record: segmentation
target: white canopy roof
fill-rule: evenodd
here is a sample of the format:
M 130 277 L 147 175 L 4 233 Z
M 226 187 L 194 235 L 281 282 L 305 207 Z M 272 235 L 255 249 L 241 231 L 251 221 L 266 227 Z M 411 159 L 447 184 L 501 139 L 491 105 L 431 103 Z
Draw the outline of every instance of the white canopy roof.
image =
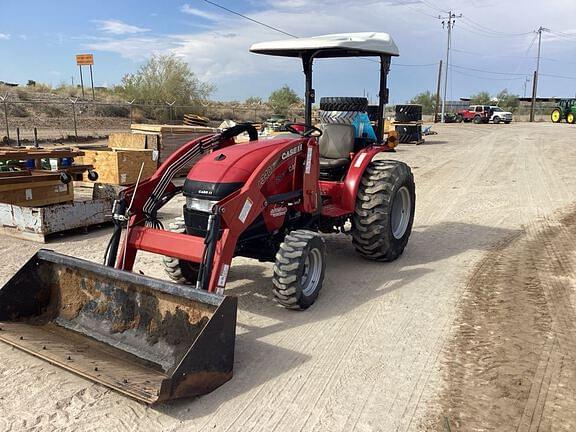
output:
M 366 32 L 361 32 L 359 33 L 352 33 L 334 34 L 304 38 L 297 38 L 278 41 L 255 43 L 250 48 L 251 52 L 270 55 L 293 57 L 299 57 L 304 53 L 310 53 L 317 52 L 315 58 L 338 57 L 367 56 L 378 56 L 383 55 L 398 56 L 399 52 L 397 46 L 388 33 Z

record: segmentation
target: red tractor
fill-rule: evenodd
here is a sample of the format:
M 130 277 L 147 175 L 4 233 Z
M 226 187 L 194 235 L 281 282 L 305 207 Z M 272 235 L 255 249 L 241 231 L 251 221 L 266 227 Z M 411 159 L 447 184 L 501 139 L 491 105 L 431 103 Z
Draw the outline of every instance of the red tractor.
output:
M 384 159 L 383 154 L 394 149 L 394 134 L 384 140 L 383 113 L 388 94 L 386 83 L 391 58 L 399 53 L 389 35 L 380 32 L 325 36 L 255 44 L 250 48 L 253 53 L 301 58 L 306 80 L 304 124 L 288 124 L 286 135 L 260 141 L 253 125 L 242 124 L 188 143 L 164 162 L 152 177 L 125 190 L 114 205 L 115 230 L 106 252 L 105 267 L 46 251 L 39 252 L 0 292 L 0 339 L 148 403 L 209 392 L 232 377 L 236 299 L 223 295 L 233 257 L 237 255 L 275 263 L 272 287 L 277 302 L 290 309 L 307 309 L 315 302 L 321 289 L 326 269 L 326 247 L 321 232 L 350 234 L 355 250 L 368 260 L 391 261 L 401 256 L 411 233 L 415 207 L 415 183 L 410 169 L 404 162 Z M 375 140 L 359 133 L 347 122 L 312 125 L 312 105 L 316 96 L 312 84 L 312 64 L 318 58 L 372 56 L 380 60 L 380 92 Z M 49 357 L 48 342 L 33 345 L 22 332 L 30 332 L 40 342 L 44 336 L 42 322 L 97 340 L 94 356 L 115 366 L 110 346 L 130 353 L 124 367 L 95 367 L 94 361 L 84 363 L 74 353 L 65 358 L 65 348 Z M 176 285 L 131 273 L 138 250 L 163 255 L 169 277 L 194 286 Z M 157 211 L 179 192 L 186 196 L 182 223 L 164 230 Z M 345 109 L 364 109 L 362 98 L 328 98 L 324 106 L 337 111 L 335 118 L 352 119 Z M 181 188 L 172 182 L 176 172 L 191 161 L 196 161 Z M 249 143 L 236 143 L 234 137 L 242 133 L 249 134 Z M 52 326 L 45 333 L 46 339 L 55 338 Z M 23 292 L 30 297 L 31 304 L 23 305 Z M 10 327 L 10 320 L 27 325 Z M 119 376 L 133 371 L 134 378 Z

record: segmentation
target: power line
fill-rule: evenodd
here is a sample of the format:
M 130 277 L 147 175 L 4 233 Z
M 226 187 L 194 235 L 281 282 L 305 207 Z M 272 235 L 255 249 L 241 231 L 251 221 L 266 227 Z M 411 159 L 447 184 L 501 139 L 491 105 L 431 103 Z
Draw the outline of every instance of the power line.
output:
M 233 10 L 218 4 L 210 0 L 202 0 L 205 2 L 212 5 L 222 9 L 228 12 L 246 19 L 250 21 L 275 31 L 289 36 L 295 38 L 299 38 L 299 36 L 286 32 L 280 29 L 249 17 Z M 438 63 L 424 64 L 401 64 L 393 63 L 392 65 L 396 66 L 409 67 L 421 67 L 436 66 Z M 379 63 L 379 61 L 372 59 L 364 57 L 360 57 L 360 59 L 371 62 L 375 63 Z
M 524 73 L 512 73 L 508 72 L 492 71 L 480 69 L 461 66 L 455 65 L 451 65 L 454 67 L 460 69 L 478 72 L 480 72 L 498 75 L 505 75 L 509 76 L 512 75 L 521 76 L 525 76 L 528 74 Z
M 451 71 L 454 72 L 460 75 L 471 77 L 479 79 L 488 80 L 492 81 L 493 80 L 504 81 L 517 80 L 521 80 L 526 78 L 524 77 L 505 78 L 491 77 L 484 77 L 460 71 L 461 70 L 455 70 Z
M 489 28 L 472 20 L 468 17 L 463 17 L 463 21 L 464 20 L 470 25 L 471 25 L 476 28 L 487 33 L 490 33 L 494 35 L 507 36 L 522 36 L 527 35 L 532 33 L 533 32 L 512 33 L 495 30 Z
M 542 76 L 558 78 L 563 79 L 576 80 L 576 77 L 562 76 L 563 75 L 547 74 L 541 73 L 540 75 Z
M 209 0 L 202 0 L 205 2 L 214 6 L 241 17 L 260 25 L 275 31 L 286 35 L 294 38 L 298 38 L 298 36 L 292 34 L 275 27 L 254 19 L 235 11 Z
M 442 9 L 428 0 L 420 0 L 421 3 L 425 5 L 438 12 L 443 13 L 449 13 L 449 11 Z

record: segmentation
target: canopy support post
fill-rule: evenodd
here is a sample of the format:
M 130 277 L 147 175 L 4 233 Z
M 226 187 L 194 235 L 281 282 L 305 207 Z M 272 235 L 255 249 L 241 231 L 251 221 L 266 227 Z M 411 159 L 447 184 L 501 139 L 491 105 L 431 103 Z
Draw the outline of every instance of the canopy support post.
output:
M 380 56 L 380 81 L 379 96 L 377 118 L 377 131 L 376 129 L 377 141 L 378 143 L 382 143 L 384 139 L 383 140 L 384 124 L 384 106 L 388 103 L 389 97 L 389 92 L 387 86 L 387 77 L 390 67 L 390 56 Z
M 315 92 L 312 86 L 312 72 L 313 56 L 308 54 L 302 55 L 303 70 L 305 77 L 305 123 L 307 128 L 312 128 L 312 105 L 315 100 Z

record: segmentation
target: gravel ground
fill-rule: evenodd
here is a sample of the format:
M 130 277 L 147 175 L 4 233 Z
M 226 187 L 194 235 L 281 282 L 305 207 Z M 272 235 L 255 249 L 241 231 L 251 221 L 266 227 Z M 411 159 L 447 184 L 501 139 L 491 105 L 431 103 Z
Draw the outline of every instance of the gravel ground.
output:
M 417 183 L 417 208 L 413 233 L 404 255 L 392 264 L 371 263 L 357 257 L 347 236 L 326 236 L 329 252 L 325 286 L 315 306 L 299 314 L 274 305 L 270 290 L 271 265 L 235 258 L 227 293 L 239 297 L 238 335 L 234 378 L 215 392 L 200 398 L 149 408 L 0 343 L 0 430 L 43 430 L 283 431 L 342 431 L 445 430 L 447 421 L 453 430 L 494 430 L 504 425 L 513 430 L 558 430 L 560 419 L 575 415 L 570 400 L 575 400 L 570 350 L 575 344 L 565 342 L 571 323 L 557 316 L 572 313 L 574 242 L 566 241 L 574 232 L 569 215 L 576 191 L 574 126 L 527 123 L 507 125 L 448 125 L 434 127 L 439 133 L 420 146 L 403 146 L 391 156 L 411 164 Z M 48 248 L 92 260 L 100 260 L 110 228 L 83 235 L 71 235 L 55 239 Z M 0 276 L 5 282 L 40 246 L 28 242 L 1 237 L 0 251 L 5 257 Z M 493 312 L 483 294 L 493 285 L 497 293 L 513 287 L 519 295 L 502 298 L 507 308 Z M 527 339 L 515 339 L 509 344 L 503 339 L 518 328 L 506 320 L 528 315 L 526 307 L 533 307 L 538 318 L 521 320 Z M 142 254 L 136 269 L 155 277 L 163 277 L 158 257 Z M 538 299 L 520 295 L 527 281 L 517 276 L 536 266 L 527 279 L 542 278 Z M 528 391 L 496 392 L 503 384 L 511 388 L 517 376 Z M 562 262 L 562 279 L 554 278 L 555 268 L 541 263 Z M 527 367 L 515 367 L 527 352 L 534 353 Z M 167 208 L 166 218 L 176 216 L 181 200 Z M 540 238 L 562 246 L 539 249 Z M 564 288 L 563 297 L 558 298 L 550 281 Z M 493 327 L 486 331 L 475 329 L 486 321 Z M 487 415 L 504 406 L 493 420 Z M 553 367 L 547 373 L 546 352 Z M 543 398 L 542 388 L 555 397 Z

